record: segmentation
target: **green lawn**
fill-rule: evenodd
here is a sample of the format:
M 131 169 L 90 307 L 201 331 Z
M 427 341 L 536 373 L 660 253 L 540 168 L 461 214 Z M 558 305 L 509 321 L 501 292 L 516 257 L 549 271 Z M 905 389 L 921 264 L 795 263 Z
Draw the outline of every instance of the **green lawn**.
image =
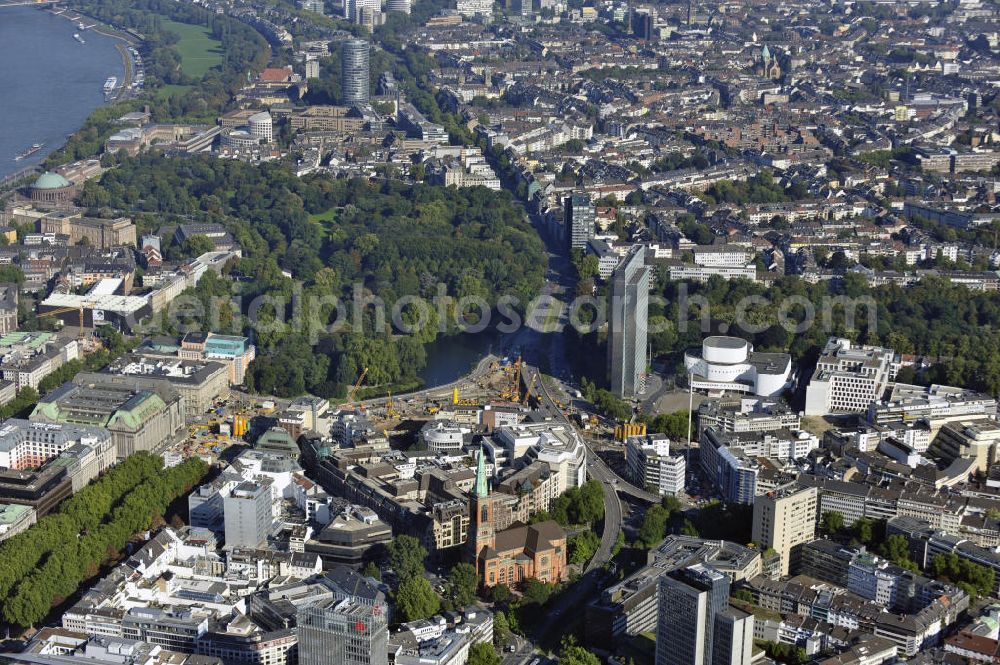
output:
M 319 213 L 309 215 L 310 220 L 319 223 L 330 223 L 335 219 L 336 213 L 336 208 L 330 208 L 329 210 Z
M 326 234 L 331 234 L 334 230 L 336 217 L 338 212 L 336 208 L 332 208 L 323 212 L 309 215 L 310 220 L 320 225 Z
M 171 84 L 167 85 L 164 85 L 156 91 L 157 96 L 161 98 L 165 98 L 170 96 L 175 93 L 179 92 L 183 93 L 193 88 L 193 86 L 185 85 L 176 85 Z
M 221 42 L 213 38 L 209 27 L 178 22 L 170 20 L 163 20 L 162 24 L 167 30 L 178 35 L 181 39 L 175 46 L 182 58 L 181 67 L 185 74 L 197 78 L 201 77 L 214 67 L 221 64 L 222 58 Z

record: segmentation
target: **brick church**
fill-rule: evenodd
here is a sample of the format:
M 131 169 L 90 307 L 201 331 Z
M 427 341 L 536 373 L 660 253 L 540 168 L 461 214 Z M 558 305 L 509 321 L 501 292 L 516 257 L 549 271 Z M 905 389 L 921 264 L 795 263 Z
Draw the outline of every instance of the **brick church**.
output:
M 554 583 L 563 580 L 567 574 L 567 537 L 563 529 L 554 521 L 546 521 L 531 525 L 517 525 L 499 532 L 495 530 L 494 502 L 486 474 L 484 453 L 481 449 L 478 456 L 477 471 L 470 504 L 470 533 L 468 543 L 471 557 L 485 588 L 501 584 L 514 586 L 522 581 L 533 578 L 543 582 Z

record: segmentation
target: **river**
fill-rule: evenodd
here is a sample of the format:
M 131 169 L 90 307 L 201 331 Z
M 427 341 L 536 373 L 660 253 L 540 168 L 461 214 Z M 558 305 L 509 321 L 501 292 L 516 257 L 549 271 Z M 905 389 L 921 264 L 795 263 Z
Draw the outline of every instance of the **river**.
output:
M 81 32 L 75 23 L 44 10 L 30 7 L 0 8 L 0 106 L 0 177 L 39 163 L 48 154 L 62 145 L 68 136 L 80 128 L 90 113 L 104 103 L 103 84 L 110 75 L 122 80 L 124 74 L 122 59 L 115 47 L 115 39 L 87 30 Z M 45 143 L 45 148 L 26 159 L 16 162 L 13 157 L 34 143 Z M 82 44 L 73 38 L 78 32 L 86 43 Z

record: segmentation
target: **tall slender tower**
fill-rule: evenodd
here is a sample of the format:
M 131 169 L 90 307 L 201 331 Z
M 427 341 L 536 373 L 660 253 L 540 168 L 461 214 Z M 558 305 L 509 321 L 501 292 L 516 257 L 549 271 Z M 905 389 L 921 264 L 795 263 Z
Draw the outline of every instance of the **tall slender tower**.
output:
M 368 103 L 370 96 L 370 79 L 369 68 L 370 58 L 369 43 L 363 40 L 353 39 L 343 42 L 341 57 L 342 63 L 342 95 L 344 104 L 349 106 Z
M 485 451 L 481 446 L 478 456 L 476 478 L 470 503 L 470 526 L 469 545 L 477 570 L 479 569 L 479 561 L 482 551 L 489 547 L 493 547 L 495 543 L 494 506 L 489 487 L 485 464 Z
M 631 398 L 645 391 L 648 300 L 652 270 L 645 266 L 645 248 L 636 245 L 612 274 L 610 281 L 610 301 L 608 321 L 607 356 L 609 381 L 612 393 L 621 398 Z

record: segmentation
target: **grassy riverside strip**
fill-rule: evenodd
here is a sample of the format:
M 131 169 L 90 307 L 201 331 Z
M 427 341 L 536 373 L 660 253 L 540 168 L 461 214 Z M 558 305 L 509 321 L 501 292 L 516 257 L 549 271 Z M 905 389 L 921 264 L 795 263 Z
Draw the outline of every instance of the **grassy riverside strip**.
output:
M 138 452 L 63 504 L 59 513 L 48 517 L 0 547 L 0 595 L 4 620 L 16 626 L 32 626 L 44 617 L 53 606 L 71 596 L 83 581 L 99 572 L 101 564 L 113 558 L 134 534 L 149 528 L 154 518 L 162 515 L 173 500 L 189 491 L 206 475 L 208 468 L 200 459 L 193 458 L 163 471 L 161 457 Z

